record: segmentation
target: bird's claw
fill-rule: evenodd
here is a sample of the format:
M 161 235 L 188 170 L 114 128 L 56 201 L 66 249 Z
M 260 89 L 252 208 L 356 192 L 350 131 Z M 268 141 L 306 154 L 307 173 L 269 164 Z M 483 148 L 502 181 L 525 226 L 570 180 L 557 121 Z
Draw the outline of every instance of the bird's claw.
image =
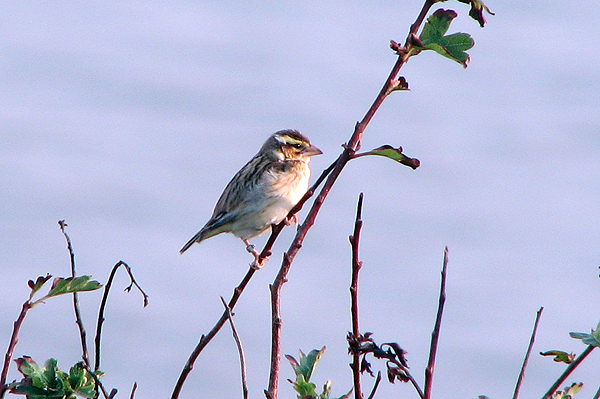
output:
M 296 224 L 298 223 L 298 219 L 297 214 L 294 214 L 290 216 L 285 218 L 284 221 L 286 226 L 288 226 L 292 224 Z

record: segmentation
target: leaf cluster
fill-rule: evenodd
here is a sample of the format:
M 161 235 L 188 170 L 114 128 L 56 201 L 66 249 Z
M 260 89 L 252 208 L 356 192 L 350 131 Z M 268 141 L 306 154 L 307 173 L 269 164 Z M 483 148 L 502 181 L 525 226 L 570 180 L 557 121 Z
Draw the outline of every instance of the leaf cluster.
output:
M 371 337 L 373 333 L 369 332 L 357 336 L 349 332 L 347 338 L 349 349 L 349 353 L 353 355 L 358 355 L 362 357 L 360 364 L 360 369 L 361 373 L 367 372 L 374 377 L 370 362 L 366 359 L 368 354 L 372 354 L 375 358 L 382 359 L 386 359 L 387 375 L 389 382 L 393 383 L 397 380 L 403 382 L 408 382 L 410 379 L 407 373 L 408 365 L 405 356 L 406 352 L 396 342 L 385 343 L 380 346 L 376 344 Z
M 299 351 L 299 358 L 297 361 L 292 355 L 285 355 L 292 367 L 296 376 L 296 381 L 287 380 L 291 383 L 298 394 L 297 399 L 346 399 L 351 395 L 351 390 L 346 394 L 336 398 L 331 398 L 331 381 L 329 380 L 324 384 L 322 394 L 317 394 L 316 389 L 316 385 L 310 381 L 312 375 L 317 365 L 325 350 L 325 346 L 321 350 L 313 349 L 306 355 L 301 351 Z
M 33 297 L 45 284 L 52 276 L 48 274 L 45 276 L 40 276 L 35 280 L 29 280 L 28 285 L 31 289 L 29 299 L 31 307 L 43 302 L 49 298 L 65 294 L 96 290 L 103 286 L 96 280 L 91 280 L 91 276 L 86 275 L 78 277 L 67 277 L 69 278 L 58 277 L 53 280 L 50 290 L 47 294 L 35 302 L 31 302 Z
M 11 388 L 10 392 L 16 394 L 21 394 L 26 395 L 28 399 L 73 399 L 77 397 L 92 398 L 97 396 L 95 377 L 85 367 L 82 362 L 78 363 L 71 367 L 68 374 L 64 372 L 57 367 L 57 361 L 52 358 L 46 361 L 43 367 L 40 366 L 28 356 L 24 356 L 15 360 L 19 371 L 23 374 L 24 378 L 19 383 L 15 383 Z M 100 376 L 100 371 L 96 376 Z

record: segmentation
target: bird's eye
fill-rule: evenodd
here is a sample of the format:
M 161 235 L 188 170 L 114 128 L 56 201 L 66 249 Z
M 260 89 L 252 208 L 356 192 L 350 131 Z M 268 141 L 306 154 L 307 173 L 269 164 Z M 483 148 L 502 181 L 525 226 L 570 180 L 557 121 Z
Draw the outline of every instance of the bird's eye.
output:
M 297 149 L 301 149 L 302 148 L 302 144 L 298 143 L 295 143 L 291 144 L 291 146 Z

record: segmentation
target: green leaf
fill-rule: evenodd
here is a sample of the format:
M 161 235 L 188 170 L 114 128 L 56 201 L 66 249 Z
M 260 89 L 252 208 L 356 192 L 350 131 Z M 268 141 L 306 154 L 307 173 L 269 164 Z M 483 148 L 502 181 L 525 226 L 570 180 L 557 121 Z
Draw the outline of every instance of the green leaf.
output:
M 591 333 L 574 332 L 570 332 L 569 335 L 573 338 L 582 340 L 583 343 L 588 345 L 592 345 L 598 347 L 600 347 L 600 336 L 599 332 L 600 328 L 595 331 L 593 329 Z
M 92 375 L 85 369 L 81 363 L 79 363 L 70 368 L 69 378 L 68 376 L 70 386 L 73 391 L 80 396 L 88 398 L 92 398 L 96 396 L 95 381 Z
M 472 5 L 468 15 L 477 21 L 478 21 L 481 27 L 484 27 L 485 23 L 484 11 L 492 15 L 496 15 L 480 0 L 458 0 L 459 2 L 468 4 Z
M 39 376 L 41 373 L 41 368 L 37 364 L 30 356 L 24 356 L 15 360 L 18 370 L 26 377 L 30 377 Z
M 402 152 L 403 151 L 402 147 L 395 148 L 390 145 L 384 145 L 368 152 L 359 154 L 358 156 L 372 155 L 383 156 L 410 167 L 414 170 L 420 166 L 420 162 L 418 159 L 405 156 Z
M 573 353 L 567 353 L 563 351 L 557 350 L 549 350 L 551 351 L 541 352 L 540 351 L 540 355 L 545 356 L 554 356 L 554 361 L 557 362 L 562 362 L 568 364 L 569 364 L 574 360 L 575 356 Z
M 309 381 L 312 374 L 325 350 L 325 345 L 320 351 L 315 349 L 311 351 L 306 355 L 301 351 L 299 351 L 300 356 L 298 361 L 290 355 L 285 355 L 290 362 L 295 373 L 297 377 L 301 375 L 303 376 L 305 381 Z
M 96 290 L 102 286 L 98 281 L 92 280 L 90 281 L 91 276 L 83 276 L 79 277 L 59 278 L 54 279 L 51 290 L 46 297 L 51 297 L 63 294 L 76 292 Z
M 296 380 L 294 383 L 294 388 L 299 394 L 298 398 L 301 399 L 307 396 L 316 397 L 317 395 L 316 390 L 315 392 L 316 385 L 308 381 L 306 381 L 303 375 L 298 375 Z
M 457 15 L 455 11 L 451 10 L 438 9 L 427 20 L 419 37 L 419 43 L 413 43 L 416 54 L 422 50 L 432 50 L 444 56 L 457 62 L 466 67 L 469 60 L 469 56 L 466 51 L 474 46 L 474 42 L 470 35 L 465 33 L 456 33 L 449 35 L 445 35 L 449 28 L 452 21 Z

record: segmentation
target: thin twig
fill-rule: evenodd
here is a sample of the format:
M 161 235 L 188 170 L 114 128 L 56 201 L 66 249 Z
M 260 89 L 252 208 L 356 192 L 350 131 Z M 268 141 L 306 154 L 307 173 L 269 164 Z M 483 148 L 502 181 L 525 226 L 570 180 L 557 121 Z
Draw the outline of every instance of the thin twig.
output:
M 82 358 L 85 364 L 89 366 L 89 355 L 87 345 L 86 333 L 81 315 L 78 297 L 78 293 L 73 291 L 73 305 L 76 318 L 76 323 L 79 329 L 81 345 L 82 349 Z M 58 222 L 60 229 L 64 236 L 67 244 L 67 248 L 70 256 L 71 275 L 74 279 L 76 275 L 75 256 L 70 238 L 66 232 L 64 227 L 68 226 L 65 222 L 65 220 L 59 220 Z
M 295 238 L 288 250 L 284 255 L 281 267 L 273 283 L 270 287 L 272 307 L 272 344 L 271 363 L 268 390 L 266 394 L 269 399 L 277 399 L 277 394 L 281 355 L 280 347 L 281 333 L 281 323 L 280 300 L 282 286 L 287 280 L 287 276 L 292 262 L 300 248 L 306 235 L 314 223 L 324 201 L 341 172 L 354 153 L 358 150 L 364 130 L 384 100 L 391 92 L 390 88 L 394 87 L 398 75 L 401 68 L 408 59 L 412 45 L 410 39 L 419 29 L 428 11 L 436 0 L 425 0 L 424 6 L 416 20 L 411 27 L 404 49 L 398 49 L 398 57 L 382 88 L 362 120 L 356 123 L 354 131 L 349 140 L 343 147 L 343 151 L 338 158 L 318 196 L 315 200 L 304 221 L 298 228 Z
M 539 321 L 544 308 L 540 307 L 541 308 L 537 311 L 533 329 L 525 356 L 522 364 L 513 395 L 513 399 L 517 399 L 519 394 L 520 388 L 528 362 L 530 356 L 537 332 Z
M 543 399 L 550 399 L 554 393 L 558 390 L 574 369 L 590 354 L 595 347 L 594 345 L 588 345 L 584 351 L 571 363 L 569 365 L 563 373 L 548 390 L 543 397 Z
M 424 397 L 424 392 L 423 392 L 418 384 L 418 383 L 414 377 L 409 373 L 407 368 L 403 367 L 403 371 L 404 371 L 407 377 L 417 392 L 417 393 L 421 399 L 425 398 Z
M 592 399 L 599 399 L 600 397 L 600 385 L 594 396 Z
M 137 382 L 134 382 L 130 396 L 130 399 L 134 399 L 135 393 L 137 389 Z
M 353 234 L 349 238 L 352 250 L 352 277 L 350 289 L 351 299 L 351 311 L 352 333 L 354 337 L 358 337 L 360 333 L 359 324 L 358 291 L 358 282 L 359 272 L 363 264 L 359 259 L 359 247 L 360 233 L 362 226 L 362 213 L 363 193 L 360 193 L 358 202 Z M 360 357 L 360 353 L 354 353 L 351 367 L 353 375 L 354 391 L 354 395 L 356 399 L 362 399 L 363 395 L 361 387 Z
M 195 362 L 200 353 L 218 332 L 222 327 L 229 317 L 226 309 L 215 325 L 206 335 L 202 335 L 197 345 L 190 355 L 186 363 L 174 388 L 171 398 L 174 399 L 178 398 L 184 383 L 187 377 L 193 368 Z M 250 268 L 238 286 L 234 290 L 233 294 L 228 304 L 228 309 L 233 309 L 235 306 L 244 289 L 256 271 L 255 269 Z
M 95 363 L 94 370 L 96 371 L 100 369 L 101 347 L 101 335 L 103 322 L 105 321 L 104 314 L 109 293 L 117 270 L 122 266 L 125 268 L 130 278 L 131 284 L 124 289 L 129 292 L 134 284 L 142 295 L 144 303 L 144 308 L 148 303 L 148 296 L 138 284 L 134 277 L 130 267 L 124 261 L 118 261 L 111 271 L 109 278 L 105 286 L 103 296 L 99 310 L 95 340 Z
M 427 399 L 431 398 L 431 391 L 435 362 L 443 312 L 446 296 L 445 290 L 448 259 L 448 247 L 445 247 L 441 277 L 439 300 L 435 325 L 432 333 L 431 340 L 429 358 L 427 367 L 425 371 L 425 379 L 424 398 Z
M 239 353 L 241 370 L 241 379 L 243 395 L 243 399 L 248 399 L 248 391 L 246 373 L 245 357 L 241 341 L 238 334 L 233 321 L 231 309 L 229 307 L 222 296 L 220 298 L 225 308 L 227 315 L 232 331 L 233 336 Z
M 373 399 L 377 389 L 381 380 L 381 371 L 378 371 L 377 377 L 371 392 L 368 398 L 366 399 Z

